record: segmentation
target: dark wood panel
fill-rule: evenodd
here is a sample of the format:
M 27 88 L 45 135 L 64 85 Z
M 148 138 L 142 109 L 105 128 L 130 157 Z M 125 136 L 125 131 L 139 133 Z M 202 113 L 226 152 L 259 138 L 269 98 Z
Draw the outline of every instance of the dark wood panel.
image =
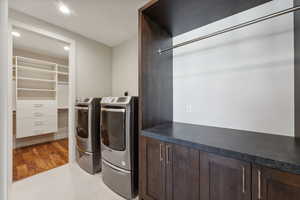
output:
M 157 53 L 157 49 L 162 46 L 168 46 L 172 45 L 172 38 L 163 29 L 140 12 L 139 15 L 139 82 L 140 110 L 140 129 L 144 129 L 159 124 L 172 121 L 173 119 L 173 78 L 172 53 L 164 55 L 160 55 Z
M 281 171 L 263 167 L 258 166 L 254 166 L 252 174 L 252 182 L 253 200 L 258 200 L 256 199 L 265 200 L 300 200 L 300 175 L 290 174 L 292 173 L 281 172 Z
M 208 0 L 159 0 L 159 1 L 146 9 L 144 9 L 144 13 L 146 14 L 158 23 L 174 36 L 181 34 L 194 29 L 208 24 L 254 7 L 270 1 L 272 0 L 269 0 Z
M 295 117 L 294 121 L 295 125 L 294 124 L 295 130 L 295 136 L 300 139 L 300 12 L 298 11 L 294 13 L 294 56 L 295 54 L 294 63 L 294 97 L 295 113 Z M 300 0 L 294 0 L 294 4 L 296 5 L 300 5 Z
M 249 163 L 244 162 L 228 158 L 218 156 L 201 152 L 200 157 L 201 157 L 200 166 L 200 192 L 201 196 L 200 199 L 209 200 L 251 200 L 251 167 Z
M 200 172 L 199 163 L 200 165 L 199 156 L 199 151 L 193 149 L 178 145 L 171 144 L 167 144 L 166 147 L 166 190 L 167 200 L 199 200 L 200 198 L 199 186 L 200 178 Z
M 165 144 L 157 140 L 152 139 L 143 137 L 140 137 L 140 194 L 140 198 L 144 200 L 165 200 L 165 164 L 164 160 L 165 148 Z

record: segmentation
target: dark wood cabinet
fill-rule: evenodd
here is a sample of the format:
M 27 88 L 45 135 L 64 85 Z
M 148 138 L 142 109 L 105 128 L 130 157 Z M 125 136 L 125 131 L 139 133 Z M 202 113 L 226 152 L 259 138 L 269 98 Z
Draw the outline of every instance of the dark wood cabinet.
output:
M 200 170 L 201 174 L 200 185 L 201 200 L 251 200 L 251 167 L 249 163 L 244 162 L 233 159 L 223 157 L 211 154 L 201 152 L 200 156 L 201 158 L 200 166 Z
M 199 155 L 199 151 L 197 150 L 178 145 L 170 144 L 166 144 L 166 200 L 199 200 L 200 198 L 199 186 L 200 176 L 199 163 L 200 165 Z
M 147 200 L 166 200 L 165 183 L 165 164 L 164 160 L 165 150 L 165 143 L 149 138 L 144 137 L 140 137 L 140 164 L 139 168 L 140 172 L 140 199 Z
M 300 200 L 300 175 L 284 172 L 269 168 L 257 166 L 250 163 L 238 160 L 204 152 L 184 146 L 163 142 L 159 140 L 141 136 L 140 139 L 140 200 Z
M 177 145 L 165 143 L 149 138 L 141 137 L 140 146 L 140 194 L 140 199 L 147 200 L 183 200 L 187 199 L 192 200 L 199 200 L 199 180 L 200 182 L 199 173 L 199 152 L 196 150 Z
M 252 190 L 253 194 L 252 196 L 252 200 L 300 200 L 300 175 L 283 172 L 276 170 L 268 168 L 257 166 L 253 166 L 252 173 Z

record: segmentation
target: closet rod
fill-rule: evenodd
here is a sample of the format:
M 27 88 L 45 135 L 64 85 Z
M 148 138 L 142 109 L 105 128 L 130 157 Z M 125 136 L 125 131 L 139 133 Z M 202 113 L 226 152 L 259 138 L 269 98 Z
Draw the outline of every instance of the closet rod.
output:
M 240 29 L 244 27 L 264 21 L 268 20 L 269 19 L 284 15 L 289 13 L 294 12 L 300 9 L 300 6 L 295 6 L 290 8 L 271 14 L 249 21 L 221 30 L 215 32 L 207 35 L 203 36 L 190 40 L 183 42 L 168 48 L 164 49 L 159 49 L 157 53 L 162 54 L 169 51 L 174 49 L 180 47 L 196 42 L 210 38 L 219 35 L 235 30 Z

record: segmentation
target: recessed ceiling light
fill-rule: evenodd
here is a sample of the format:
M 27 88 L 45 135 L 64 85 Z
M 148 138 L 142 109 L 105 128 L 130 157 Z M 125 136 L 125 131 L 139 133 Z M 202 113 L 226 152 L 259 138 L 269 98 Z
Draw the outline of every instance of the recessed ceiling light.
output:
M 65 15 L 70 15 L 71 13 L 71 11 L 67 5 L 61 2 L 59 2 L 58 5 L 59 10 Z
M 70 49 L 70 47 L 68 46 L 64 46 L 64 50 L 67 51 L 71 50 Z
M 11 34 L 16 37 L 20 37 L 22 35 L 20 33 L 16 31 L 12 31 L 12 33 Z

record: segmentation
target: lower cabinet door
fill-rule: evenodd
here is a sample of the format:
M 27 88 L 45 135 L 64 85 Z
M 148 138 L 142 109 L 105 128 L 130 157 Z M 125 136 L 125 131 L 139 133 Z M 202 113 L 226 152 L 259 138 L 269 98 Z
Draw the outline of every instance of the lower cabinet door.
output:
M 33 130 L 34 125 L 33 120 L 34 119 L 28 118 L 19 118 L 17 115 L 16 120 L 16 138 L 22 138 L 32 136 L 36 135 L 35 134 Z
M 268 168 L 257 166 L 253 166 L 252 177 L 252 182 L 253 200 L 300 200 L 300 175 L 292 174 Z
M 223 157 L 202 152 L 200 154 L 201 161 L 200 162 L 200 199 L 207 200 L 251 200 L 251 167 L 249 163 L 244 162 L 233 159 Z
M 197 150 L 178 145 L 170 144 L 166 144 L 166 149 L 165 147 L 166 154 L 165 158 L 166 162 L 166 200 L 200 200 L 199 181 L 200 183 L 200 172 L 199 163 L 200 165 L 199 156 L 199 151 Z
M 144 137 L 140 137 L 139 165 L 140 177 L 140 182 L 139 186 L 140 190 L 140 199 L 145 200 L 165 200 L 166 197 L 165 192 L 165 143 L 159 141 L 154 139 Z

